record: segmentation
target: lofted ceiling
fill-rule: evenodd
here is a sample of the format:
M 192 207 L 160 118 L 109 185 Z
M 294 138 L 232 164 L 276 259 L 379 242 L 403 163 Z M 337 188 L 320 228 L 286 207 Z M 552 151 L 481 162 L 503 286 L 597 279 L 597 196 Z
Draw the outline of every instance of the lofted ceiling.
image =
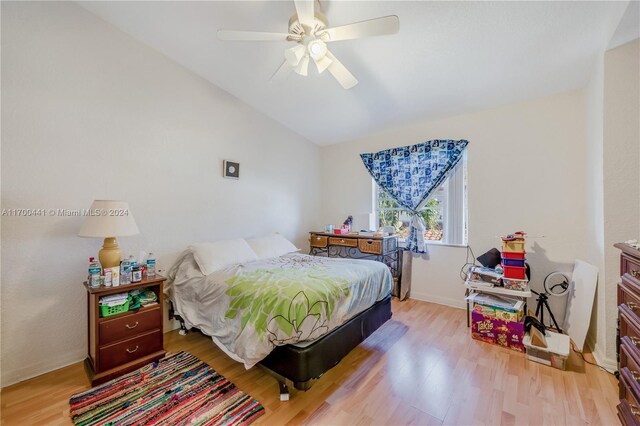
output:
M 284 60 L 284 50 L 294 42 L 224 42 L 217 39 L 216 32 L 220 28 L 276 32 L 287 32 L 289 19 L 295 12 L 293 1 L 263 1 L 139 2 L 133 1 L 79 2 L 81 6 L 151 47 L 159 51 L 270 117 L 321 146 L 362 137 L 368 134 L 414 122 L 489 108 L 584 87 L 591 74 L 597 55 L 605 49 L 628 3 L 607 1 L 528 2 L 336 1 L 320 1 L 330 27 L 392 14 L 400 18 L 399 34 L 330 43 L 331 52 L 359 79 L 359 85 L 345 91 L 328 72 L 321 74 L 311 65 L 308 78 L 292 73 L 282 81 L 270 82 L 270 78 Z

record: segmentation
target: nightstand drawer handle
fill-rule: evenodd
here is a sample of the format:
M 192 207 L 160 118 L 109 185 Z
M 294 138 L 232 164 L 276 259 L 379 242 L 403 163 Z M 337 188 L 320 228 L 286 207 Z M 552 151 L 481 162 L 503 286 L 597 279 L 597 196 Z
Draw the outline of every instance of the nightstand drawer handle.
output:
M 136 347 L 132 350 L 131 351 L 128 347 L 126 350 L 127 353 L 131 354 L 135 352 L 139 349 L 139 347 L 137 344 Z
M 640 416 L 640 411 L 636 405 L 631 404 L 630 406 L 631 410 L 631 413 L 635 416 Z
M 632 302 L 628 302 L 626 303 L 629 309 L 634 310 L 638 308 L 639 307 L 636 303 Z
M 631 272 L 632 276 L 634 276 L 636 278 L 640 278 L 640 271 L 636 270 L 632 270 Z
M 136 328 L 139 324 L 139 323 L 137 320 L 134 325 L 125 324 L 126 328 L 131 329 L 132 329 Z
M 634 346 L 638 346 L 638 345 L 640 342 L 640 338 L 633 336 L 631 336 L 629 337 Z

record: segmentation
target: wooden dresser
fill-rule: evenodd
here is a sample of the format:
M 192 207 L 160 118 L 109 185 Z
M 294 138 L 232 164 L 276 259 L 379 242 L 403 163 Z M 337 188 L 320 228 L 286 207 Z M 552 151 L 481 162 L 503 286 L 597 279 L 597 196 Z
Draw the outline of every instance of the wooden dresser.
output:
M 400 292 L 402 264 L 402 252 L 399 248 L 398 243 L 398 236 L 389 236 L 381 237 L 363 236 L 356 234 L 335 234 L 320 232 L 310 232 L 310 255 L 321 255 L 331 257 L 371 259 L 385 263 L 390 269 L 397 287 L 397 291 Z
M 621 281 L 617 286 L 618 318 L 618 338 L 617 342 L 619 369 L 620 374 L 619 381 L 620 403 L 617 407 L 620 420 L 625 425 L 640 425 L 640 277 L 640 251 L 620 242 L 614 246 L 621 250 L 620 267 Z
M 85 361 L 85 369 L 93 386 L 105 382 L 156 360 L 164 356 L 165 352 L 163 348 L 163 287 L 164 277 L 156 275 L 154 279 L 146 279 L 139 283 L 128 284 L 115 287 L 106 287 L 92 288 L 85 283 L 88 295 L 88 356 Z M 100 297 L 144 288 L 148 288 L 156 293 L 158 303 L 142 307 L 138 309 L 105 317 L 101 316 L 99 301 Z

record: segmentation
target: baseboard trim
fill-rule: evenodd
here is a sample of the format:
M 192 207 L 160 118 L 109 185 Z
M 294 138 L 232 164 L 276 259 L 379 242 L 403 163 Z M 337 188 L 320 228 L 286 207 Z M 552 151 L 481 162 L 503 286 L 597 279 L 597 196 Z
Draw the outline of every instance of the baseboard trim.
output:
M 28 380 L 33 378 L 68 366 L 83 361 L 87 355 L 86 349 L 75 351 L 60 359 L 55 360 L 48 360 L 48 362 L 44 362 L 38 363 L 8 371 L 3 368 L 1 379 L 1 387 L 4 388 L 11 385 Z
M 466 309 L 466 304 L 463 298 L 458 299 L 454 299 L 421 293 L 411 292 L 410 297 L 412 299 L 418 300 L 435 303 L 455 308 L 462 309 Z
M 601 347 L 596 343 L 595 338 L 591 335 L 587 335 L 586 343 L 589 347 L 594 358 L 596 363 L 600 366 L 611 372 L 617 371 L 618 369 L 617 360 L 613 359 L 607 357 Z

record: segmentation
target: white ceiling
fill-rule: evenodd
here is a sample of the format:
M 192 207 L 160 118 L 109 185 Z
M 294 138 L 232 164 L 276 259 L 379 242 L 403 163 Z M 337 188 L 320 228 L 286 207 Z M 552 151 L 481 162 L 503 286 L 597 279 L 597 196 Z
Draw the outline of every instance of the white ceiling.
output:
M 178 2 L 80 2 L 83 7 L 174 60 L 315 143 L 325 145 L 361 137 L 374 132 L 408 123 L 498 106 L 583 87 L 587 82 L 597 55 L 605 49 L 627 6 L 627 2 L 520 2 L 322 1 L 322 6 L 331 27 L 391 14 L 400 16 L 399 34 L 331 43 L 329 47 L 334 54 L 361 82 L 353 89 L 345 90 L 326 72 L 320 75 L 312 65 L 307 78 L 292 73 L 282 81 L 270 82 L 270 78 L 284 59 L 283 50 L 294 42 L 221 42 L 215 36 L 220 28 L 278 32 L 287 32 L 287 21 L 295 11 L 293 1 Z

